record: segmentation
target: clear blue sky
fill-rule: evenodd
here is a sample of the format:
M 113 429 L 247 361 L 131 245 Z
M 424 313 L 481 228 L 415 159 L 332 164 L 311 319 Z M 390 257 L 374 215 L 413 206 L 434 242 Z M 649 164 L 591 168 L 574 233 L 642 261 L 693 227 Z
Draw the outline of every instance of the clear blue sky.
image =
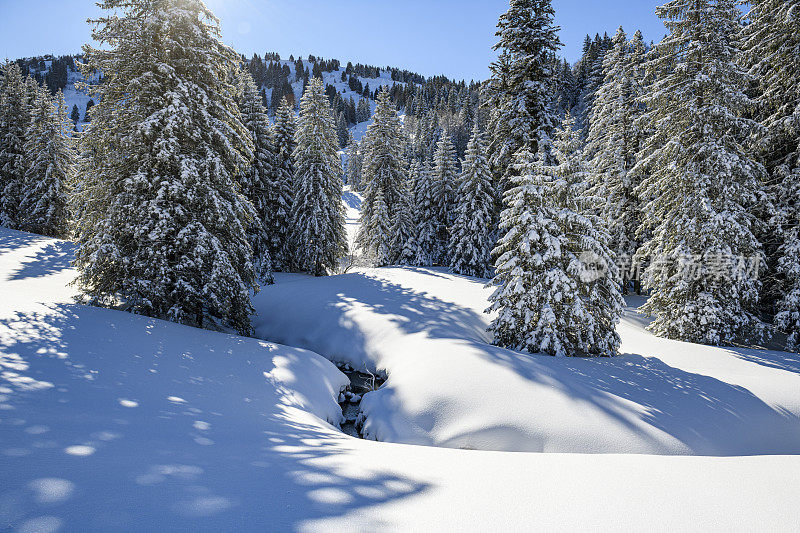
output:
M 249 57 L 254 52 L 278 51 L 284 58 L 294 54 L 312 54 L 382 66 L 390 65 L 417 71 L 424 75 L 444 74 L 457 79 L 485 79 L 488 74 L 487 66 L 494 57 L 491 47 L 495 42 L 494 32 L 498 16 L 507 9 L 508 0 L 205 0 L 221 20 L 224 41 Z M 77 52 L 90 37 L 86 19 L 98 14 L 93 0 L 0 0 L 0 58 L 14 58 L 50 53 L 61 54 Z M 553 0 L 558 23 L 562 28 L 563 56 L 572 61 L 578 59 L 584 35 L 607 32 L 612 35 L 620 24 L 631 34 L 638 28 L 642 30 L 646 40 L 659 40 L 665 31 L 653 10 L 665 0 Z

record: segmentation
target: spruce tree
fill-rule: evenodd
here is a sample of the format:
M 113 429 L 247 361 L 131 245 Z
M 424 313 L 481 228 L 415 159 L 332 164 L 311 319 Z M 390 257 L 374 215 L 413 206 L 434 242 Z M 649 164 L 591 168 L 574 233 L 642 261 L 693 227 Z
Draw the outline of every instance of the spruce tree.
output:
M 0 225 L 13 229 L 20 229 L 22 225 L 22 214 L 20 208 L 27 164 L 25 154 L 26 132 L 30 123 L 31 87 L 24 78 L 18 64 L 7 61 L 0 70 Z
M 357 110 L 356 114 L 358 123 L 366 122 L 370 119 L 371 115 L 369 100 L 365 98 L 361 98 L 357 105 Z
M 339 146 L 341 148 L 345 148 L 347 145 L 347 141 L 349 133 L 347 120 L 343 111 L 337 114 L 336 122 L 337 134 Z
M 276 149 L 272 141 L 268 118 L 259 93 L 249 72 L 242 69 L 237 74 L 238 93 L 237 98 L 242 120 L 250 135 L 253 145 L 253 159 L 247 171 L 242 174 L 240 181 L 243 193 L 255 210 L 256 216 L 248 226 L 248 237 L 253 253 L 253 262 L 256 274 L 262 283 L 272 283 L 273 262 L 283 258 L 288 227 L 288 211 L 291 193 L 290 184 L 279 180 L 280 175 L 276 168 Z
M 86 63 L 81 67 L 86 78 L 94 72 L 103 72 L 104 82 L 87 88 L 100 102 L 92 108 L 92 121 L 83 136 L 85 160 L 80 167 L 86 184 L 77 190 L 77 241 L 81 244 L 76 259 L 79 287 L 92 303 L 119 305 L 133 312 L 199 327 L 231 327 L 244 334 L 250 332 L 250 293 L 256 286 L 246 226 L 256 215 L 249 201 L 239 192 L 237 183 L 252 157 L 252 143 L 233 97 L 236 91 L 231 80 L 241 58 L 219 42 L 219 22 L 200 0 L 105 0 L 99 3 L 106 16 L 94 22 L 93 36 L 99 47 L 84 46 Z
M 25 154 L 28 162 L 20 208 L 24 216 L 21 226 L 24 230 L 56 238 L 66 238 L 68 230 L 67 188 L 72 181 L 75 168 L 75 153 L 70 132 L 70 122 L 66 115 L 66 103 L 60 89 L 54 99 L 46 88 L 40 86 L 34 99 L 31 111 L 31 123 L 26 133 Z
M 362 164 L 361 149 L 358 143 L 350 135 L 350 139 L 348 147 L 346 151 L 346 165 L 345 174 L 347 183 L 353 191 L 360 191 L 362 188 Z
M 436 226 L 437 244 L 437 254 L 436 261 L 440 264 L 449 264 L 449 254 L 448 245 L 450 241 L 450 230 L 456 217 L 456 193 L 458 188 L 455 152 L 449 135 L 443 132 L 437 144 L 437 148 L 434 157 L 434 167 L 432 173 L 432 194 L 436 204 L 437 222 Z
M 274 171 L 274 180 L 279 190 L 287 193 L 284 197 L 286 204 L 285 227 L 278 231 L 275 236 L 281 240 L 281 246 L 277 247 L 273 259 L 273 266 L 276 271 L 288 271 L 294 266 L 293 261 L 297 254 L 291 237 L 292 233 L 290 226 L 292 207 L 296 191 L 294 181 L 295 164 L 294 159 L 296 125 L 294 112 L 288 98 L 284 97 L 277 109 L 271 135 L 275 152 Z
M 762 329 L 757 314 L 759 282 L 746 265 L 762 259 L 761 248 L 753 232 L 756 222 L 751 210 L 758 200 L 763 167 L 750 157 L 745 143 L 756 125 L 743 115 L 751 102 L 743 92 L 749 82 L 745 72 L 734 63 L 738 52 L 736 42 L 739 13 L 734 0 L 672 0 L 656 10 L 671 33 L 655 47 L 648 65 L 649 73 L 660 74 L 647 98 L 648 122 L 659 126 L 643 148 L 646 155 L 639 164 L 651 170 L 637 190 L 640 196 L 649 200 L 644 209 L 644 230 L 652 231 L 652 237 L 641 247 L 640 256 L 650 260 L 644 274 L 644 285 L 653 292 L 642 310 L 656 317 L 649 328 L 659 336 L 713 345 L 760 338 Z
M 365 190 L 359 222 L 360 226 L 356 241 L 366 256 L 373 258 L 377 266 L 385 266 L 391 259 L 391 243 L 393 239 L 391 227 L 401 202 L 401 198 L 405 191 L 404 184 L 405 179 L 404 142 L 401 123 L 387 90 L 383 89 L 379 94 L 377 107 L 374 116 L 365 136 L 362 177 L 365 184 Z M 382 205 L 378 205 L 379 198 Z
M 637 32 L 630 44 L 621 26 L 613 40 L 613 47 L 605 54 L 604 65 L 605 77 L 595 96 L 591 113 L 586 151 L 590 155 L 593 177 L 592 182 L 596 189 L 596 194 L 606 200 L 600 209 L 610 232 L 612 249 L 621 262 L 631 260 L 641 243 L 636 235 L 641 223 L 641 206 L 635 190 L 639 183 L 639 175 L 631 171 L 636 163 L 642 137 L 638 129 L 642 112 L 640 101 L 642 80 L 640 68 L 644 50 L 641 33 Z M 627 293 L 631 269 L 627 268 L 623 270 L 623 292 Z
M 748 23 L 744 28 L 742 61 L 758 81 L 756 92 L 757 118 L 763 127 L 754 151 L 765 165 L 769 174 L 769 193 L 775 209 L 767 214 L 768 229 L 763 238 L 769 261 L 769 276 L 761 296 L 775 314 L 775 325 L 788 336 L 787 349 L 797 351 L 800 344 L 800 237 L 800 204 L 797 200 L 800 195 L 800 59 L 800 0 L 754 0 Z
M 416 256 L 413 263 L 418 266 L 432 266 L 436 261 L 439 254 L 439 249 L 437 237 L 438 221 L 438 215 L 437 204 L 435 200 L 431 169 L 426 161 L 423 165 L 415 161 L 411 168 L 411 181 L 413 186 L 414 206 L 414 215 L 416 223 L 415 235 L 416 239 Z
M 513 179 L 516 186 L 505 194 L 506 208 L 501 215 L 501 229 L 504 233 L 497 246 L 496 277 L 492 283 L 498 287 L 491 297 L 492 305 L 488 311 L 499 312 L 489 329 L 494 335 L 495 344 L 509 348 L 560 356 L 596 355 L 611 356 L 617 353 L 621 341 L 615 329 L 621 315 L 623 302 L 615 278 L 617 272 L 607 242 L 608 237 L 599 218 L 593 215 L 587 196 L 588 177 L 579 148 L 580 140 L 572 128 L 573 120 L 568 117 L 556 143 L 554 155 L 559 164 L 554 167 L 543 164 L 544 154 L 534 156 L 528 152 L 518 153 L 516 166 L 520 176 Z M 605 270 L 594 270 L 590 265 L 603 265 Z
M 492 76 L 488 84 L 487 107 L 493 110 L 490 124 L 491 140 L 489 147 L 489 158 L 495 178 L 500 184 L 502 191 L 510 185 L 506 173 L 515 153 L 523 149 L 533 153 L 547 153 L 549 141 L 556 124 L 551 105 L 554 92 L 553 56 L 562 45 L 558 37 L 559 28 L 553 24 L 555 13 L 550 0 L 511 0 L 509 10 L 500 17 L 496 36 L 500 39 L 494 48 L 499 51 L 499 60 L 492 65 Z
M 341 163 L 338 153 L 338 143 L 335 122 L 321 79 L 312 78 L 301 100 L 299 124 L 295 138 L 296 146 L 293 156 L 296 164 L 294 180 L 295 194 L 291 218 L 293 246 L 296 256 L 295 260 L 299 269 L 317 276 L 322 276 L 335 269 L 340 259 L 346 255 L 348 248 L 345 228 L 344 207 L 342 201 Z
M 491 263 L 491 253 L 495 237 L 493 225 L 493 211 L 496 201 L 492 178 L 486 154 L 484 135 L 480 131 L 476 122 L 467 149 L 458 192 L 455 222 L 451 231 L 450 249 L 452 254 L 450 263 L 453 271 L 460 274 L 479 277 L 489 277 Z
M 391 263 L 401 265 L 414 265 L 416 260 L 418 249 L 416 239 L 416 226 L 414 218 L 414 211 L 412 191 L 406 182 L 402 186 L 403 192 L 396 210 L 391 231 L 392 239 L 391 243 L 392 257 Z

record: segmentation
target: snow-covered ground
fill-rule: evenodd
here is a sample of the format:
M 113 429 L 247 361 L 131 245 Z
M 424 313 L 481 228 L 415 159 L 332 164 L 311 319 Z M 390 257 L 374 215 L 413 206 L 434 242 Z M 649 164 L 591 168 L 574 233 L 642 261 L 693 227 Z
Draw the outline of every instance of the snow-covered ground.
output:
M 190 328 L 115 311 L 82 306 L 73 302 L 72 244 L 0 228 L 0 528 L 15 531 L 212 531 L 525 530 L 792 531 L 800 521 L 800 455 L 797 432 L 800 363 L 795 356 L 781 353 L 707 348 L 656 339 L 641 329 L 642 318 L 632 313 L 621 327 L 625 355 L 613 360 L 560 360 L 516 354 L 487 346 L 484 281 L 454 276 L 440 270 L 389 268 L 319 279 L 285 275 L 256 297 L 258 333 L 271 339 L 288 336 L 298 348 Z M 383 439 L 445 445 L 449 448 L 359 440 L 342 435 L 333 425 L 341 414 L 334 398 L 347 379 L 326 359 L 302 347 L 339 359 L 385 369 L 390 377 L 385 387 L 364 399 L 369 431 Z M 518 453 L 453 449 L 459 447 L 587 452 L 626 451 L 639 453 Z M 651 453 L 723 455 L 730 457 L 656 455 Z M 534 444 L 520 447 L 525 434 Z
M 366 395 L 361 408 L 367 416 L 366 434 L 381 441 L 488 450 L 539 452 L 735 455 L 800 453 L 800 357 L 787 353 L 699 346 L 657 338 L 643 329 L 644 318 L 630 307 L 620 327 L 623 355 L 610 359 L 557 358 L 527 355 L 491 346 L 486 328 L 491 317 L 483 312 L 489 305 L 486 281 L 453 275 L 442 269 L 410 268 L 382 268 L 322 279 L 303 279 L 268 287 L 256 296 L 256 333 L 258 337 L 310 349 L 334 360 L 388 373 L 388 381 L 380 390 Z

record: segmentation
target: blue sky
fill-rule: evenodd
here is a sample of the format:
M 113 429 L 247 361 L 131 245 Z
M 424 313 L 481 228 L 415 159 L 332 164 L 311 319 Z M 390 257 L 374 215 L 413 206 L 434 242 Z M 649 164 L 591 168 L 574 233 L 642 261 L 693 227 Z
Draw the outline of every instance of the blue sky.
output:
M 249 57 L 254 52 L 277 51 L 287 58 L 289 54 L 312 54 L 382 66 L 390 65 L 417 71 L 424 75 L 444 74 L 452 78 L 483 79 L 488 75 L 487 66 L 494 57 L 491 47 L 495 42 L 494 32 L 498 16 L 507 9 L 508 0 L 205 0 L 221 20 L 224 41 Z M 98 13 L 92 0 L 0 0 L 0 57 L 14 58 L 49 53 L 75 53 L 90 38 L 86 19 Z M 572 61 L 579 57 L 584 35 L 607 31 L 611 36 L 620 24 L 630 33 L 641 28 L 647 40 L 659 40 L 666 31 L 653 12 L 665 0 L 553 0 L 558 23 L 562 28 L 563 56 Z

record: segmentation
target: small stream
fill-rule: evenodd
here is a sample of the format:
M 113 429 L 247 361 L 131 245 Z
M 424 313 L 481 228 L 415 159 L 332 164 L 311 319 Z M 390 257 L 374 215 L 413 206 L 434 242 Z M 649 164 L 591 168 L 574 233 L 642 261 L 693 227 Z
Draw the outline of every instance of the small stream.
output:
M 363 438 L 361 431 L 363 424 L 363 419 L 360 415 L 360 405 L 363 395 L 369 392 L 376 390 L 381 387 L 386 380 L 378 375 L 363 371 L 355 370 L 348 364 L 337 364 L 337 367 L 350 379 L 350 385 L 343 391 L 339 395 L 338 399 L 345 419 L 341 424 L 341 429 L 344 433 L 357 438 Z

